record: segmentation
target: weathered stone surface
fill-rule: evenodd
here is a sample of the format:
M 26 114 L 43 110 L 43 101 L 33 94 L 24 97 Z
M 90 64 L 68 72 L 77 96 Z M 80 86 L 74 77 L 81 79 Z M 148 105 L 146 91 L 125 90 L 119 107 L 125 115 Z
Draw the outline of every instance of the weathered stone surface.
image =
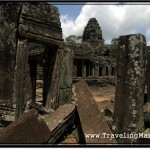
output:
M 70 103 L 72 99 L 70 99 L 72 96 L 72 88 L 68 88 L 66 89 L 60 89 L 60 91 L 59 104 L 62 105 L 68 103 Z
M 14 122 L 12 123 L 4 129 L 0 131 L 0 143 L 7 144 L 29 144 L 44 143 L 49 138 L 50 134 L 50 132 L 46 124 L 43 120 L 40 120 L 38 119 L 36 111 L 32 110 L 23 115 L 18 119 Z
M 44 120 L 51 133 L 51 135 L 48 140 L 47 142 L 50 143 L 55 143 L 58 138 L 60 138 L 61 135 L 65 132 L 68 127 L 74 125 L 75 113 L 75 105 L 73 104 L 66 104 L 61 106 L 52 113 L 47 117 Z
M 36 101 L 36 80 L 42 78 L 43 82 L 42 88 L 43 88 L 42 102 L 43 106 L 54 110 L 59 107 L 59 97 L 61 86 L 60 82 L 61 76 L 65 77 L 66 72 L 68 79 L 62 78 L 61 83 L 64 79 L 67 84 L 65 87 L 66 91 L 66 95 L 69 95 L 67 100 L 64 103 L 71 100 L 71 96 L 72 76 L 71 77 L 72 71 L 72 54 L 70 54 L 70 51 L 64 52 L 63 45 L 62 32 L 58 10 L 55 6 L 49 5 L 45 2 L 33 4 L 27 3 L 17 3 L 16 1 L 15 5 L 12 3 L 7 3 L 0 5 L 1 11 L 0 15 L 1 21 L 0 41 L 1 45 L 0 58 L 1 58 L 0 63 L 1 68 L 0 73 L 1 78 L 0 81 L 0 100 L 4 102 L 5 101 L 11 101 L 13 106 L 13 111 L 15 111 L 15 114 L 11 111 L 10 117 L 13 113 L 14 119 L 22 115 L 26 108 L 27 103 L 34 102 Z M 5 117 L 6 112 L 5 112 L 0 115 Z M 65 58 L 65 64 L 61 59 Z M 67 68 L 67 72 L 62 69 Z M 36 72 L 40 71 L 40 73 Z
M 23 112 L 25 109 L 26 101 L 30 99 L 27 99 L 28 94 L 27 92 L 28 88 L 29 88 L 27 82 L 28 78 L 27 74 L 28 75 L 27 71 L 29 71 L 27 67 L 28 61 L 28 45 L 27 40 L 18 40 L 17 50 L 16 57 L 15 75 L 14 78 L 14 95 L 13 93 L 14 100 L 16 104 L 16 118 L 17 118 L 23 114 Z M 28 97 L 29 98 L 31 99 L 31 97 Z
M 95 143 L 110 144 L 116 143 L 115 139 L 107 138 L 85 138 L 86 136 L 84 135 L 89 134 L 101 134 L 105 133 L 110 134 L 112 133 L 108 126 L 104 117 L 99 110 L 97 105 L 88 87 L 88 86 L 84 80 L 81 80 L 75 84 L 74 94 L 77 111 L 79 117 L 80 123 L 81 128 L 79 129 L 83 131 L 83 134 L 79 133 L 80 134 L 79 137 L 83 136 L 83 139 L 84 137 L 86 143 Z M 79 125 L 79 122 L 78 123 Z
M 62 89 L 67 88 L 71 88 L 72 86 L 72 76 L 73 60 L 73 51 L 67 47 L 63 47 L 65 48 L 61 55 L 62 60 L 61 62 L 62 66 L 61 71 L 61 80 L 60 78 L 61 86 L 60 84 L 61 88 Z
M 5 3 L 1 5 L 0 6 L 1 11 L 0 16 L 0 22 L 1 26 L 0 33 L 0 100 L 13 100 L 13 92 L 14 74 L 15 70 L 16 54 L 16 45 L 17 41 L 16 37 L 17 27 L 16 29 L 17 24 L 16 20 L 19 18 L 19 14 L 20 6 L 18 5 L 14 5 Z
M 143 112 L 144 122 L 150 122 L 150 103 L 149 102 L 144 105 L 143 106 Z
M 119 42 L 119 46 L 117 68 L 118 68 L 117 73 L 118 80 L 117 81 L 116 96 L 115 100 L 114 121 L 112 129 L 113 129 L 115 133 L 139 133 L 143 131 L 144 123 L 142 106 L 144 102 L 145 79 L 145 71 L 146 67 L 145 62 L 146 41 L 144 36 L 140 34 L 132 34 L 134 35 L 120 36 Z M 120 138 L 120 142 L 126 143 L 135 142 L 134 139 L 125 139 L 121 140 Z
M 44 87 L 43 92 L 44 106 L 48 107 L 46 108 L 54 109 L 54 110 L 59 107 L 59 98 L 60 80 L 60 71 L 61 67 L 58 65 L 61 65 L 60 56 L 59 50 L 54 47 L 48 47 L 46 48 L 47 54 L 46 52 L 45 59 L 44 70 L 43 79 L 43 83 Z M 48 52 L 49 55 L 47 55 Z M 51 48 L 51 52 L 50 50 Z M 50 65 L 47 65 L 48 64 Z
M 149 104 L 150 100 L 150 46 L 147 46 L 147 60 L 146 73 L 146 78 L 147 92 L 147 101 Z
M 90 18 L 90 19 L 87 24 L 87 25 L 84 30 L 83 35 L 83 42 L 88 42 L 96 44 L 101 43 L 103 42 L 102 35 L 102 31 L 96 19 L 97 18 Z
M 46 43 L 61 44 L 62 42 L 62 30 L 60 24 L 58 8 L 55 7 L 46 3 L 41 3 L 43 4 L 35 5 L 22 5 L 22 9 L 19 22 L 18 31 L 19 29 L 19 34 L 21 37 L 25 37 L 31 40 L 32 41 L 34 40 L 39 42 L 40 43 Z M 43 25 L 44 23 L 44 27 Z M 42 27 L 42 31 L 41 29 Z
M 61 56 L 61 63 L 60 63 L 61 65 L 60 70 L 61 68 L 60 81 L 60 89 L 59 93 L 60 95 L 59 100 L 59 104 L 62 105 L 66 103 L 70 103 L 71 102 L 72 88 L 72 81 L 73 65 L 73 57 L 74 55 L 72 50 L 67 47 L 64 47 L 64 51 L 62 51 Z

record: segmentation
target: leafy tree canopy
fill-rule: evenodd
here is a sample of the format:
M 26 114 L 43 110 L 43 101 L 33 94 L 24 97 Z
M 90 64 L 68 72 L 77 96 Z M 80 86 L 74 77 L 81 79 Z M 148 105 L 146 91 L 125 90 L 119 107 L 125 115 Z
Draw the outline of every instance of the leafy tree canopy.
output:
M 69 44 L 77 44 L 82 42 L 82 36 L 71 35 L 65 38 L 65 42 Z

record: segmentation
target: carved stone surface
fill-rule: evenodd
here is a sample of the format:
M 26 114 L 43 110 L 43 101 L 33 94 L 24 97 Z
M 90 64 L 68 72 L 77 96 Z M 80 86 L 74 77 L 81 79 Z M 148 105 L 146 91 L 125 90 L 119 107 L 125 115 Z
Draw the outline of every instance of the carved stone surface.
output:
M 145 79 L 146 61 L 146 41 L 144 36 L 140 34 L 134 34 L 132 35 L 120 36 L 119 41 L 119 52 L 117 66 L 118 70 L 117 71 L 117 82 L 115 103 L 114 116 L 114 122 L 112 128 L 116 133 L 140 133 L 143 131 L 144 123 L 142 107 L 144 102 Z M 127 138 L 118 140 L 122 143 L 127 143 L 136 142 L 136 140 Z
M 1 10 L 0 15 L 0 22 L 1 26 L 0 33 L 0 96 L 0 108 L 6 107 L 5 111 L 0 111 L 0 117 L 10 121 L 12 121 L 21 116 L 27 107 L 27 104 L 31 102 L 36 103 L 36 94 L 37 80 L 44 80 L 40 83 L 44 84 L 41 87 L 43 88 L 41 98 L 42 96 L 42 105 L 48 109 L 55 109 L 59 107 L 59 98 L 62 97 L 60 90 L 66 91 L 62 96 L 68 99 L 61 99 L 61 105 L 71 101 L 72 73 L 72 68 L 73 56 L 71 50 L 67 50 L 63 49 L 63 45 L 62 32 L 59 15 L 58 9 L 54 6 L 50 5 L 46 2 L 37 2 L 36 4 L 32 4 L 28 2 L 15 3 L 5 3 L 0 5 Z M 4 105 L 6 101 L 7 105 Z
M 44 43 L 48 43 L 50 42 L 54 44 L 61 44 L 62 38 L 62 31 L 60 23 L 58 9 L 55 7 L 46 3 L 41 3 L 43 4 L 35 5 L 30 5 L 32 4 L 26 5 L 22 5 L 22 10 L 20 16 L 19 24 L 18 28 L 19 32 L 19 36 L 28 38 L 28 39 Z M 41 29 L 42 27 L 42 31 Z
M 88 42 L 96 44 L 104 42 L 101 40 L 103 40 L 102 37 L 102 31 L 96 19 L 97 18 L 90 18 L 90 19 L 87 24 L 87 25 L 84 30 L 83 35 L 83 40 L 81 41 L 86 42 Z

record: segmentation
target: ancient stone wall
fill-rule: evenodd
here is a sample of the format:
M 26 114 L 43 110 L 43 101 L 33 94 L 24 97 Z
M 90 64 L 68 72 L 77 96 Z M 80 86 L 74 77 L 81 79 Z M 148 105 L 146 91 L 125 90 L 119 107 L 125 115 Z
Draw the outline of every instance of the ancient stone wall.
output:
M 8 114 L 6 112 L 7 112 L 12 115 L 8 118 L 5 116 L 9 121 L 13 120 L 15 115 L 15 111 L 14 111 L 16 107 L 14 100 L 13 102 L 14 84 L 14 77 L 16 62 L 16 57 L 17 41 L 16 37 L 17 29 L 18 22 L 15 20 L 18 20 L 19 16 L 20 9 L 21 9 L 19 5 L 13 5 L 6 3 L 2 3 L 4 4 L 0 5 L 1 12 L 0 13 L 0 22 L 1 26 L 0 33 L 0 98 L 1 104 L 0 104 L 2 109 L 1 110 L 1 117 L 5 117 L 3 116 Z M 4 112 L 4 111 L 6 107 L 6 111 Z
M 47 3 L 39 3 L 35 4 L 25 3 L 5 3 L 0 5 L 1 9 L 0 16 L 1 29 L 0 30 L 0 77 L 0 111 L 2 107 L 3 109 L 0 115 L 5 120 L 10 120 L 12 121 L 16 118 L 22 115 L 25 109 L 28 102 L 36 102 L 36 83 L 37 77 L 40 78 L 38 71 L 43 72 L 43 105 L 49 109 L 56 109 L 59 105 L 59 98 L 61 94 L 60 89 L 62 89 L 60 82 L 65 82 L 62 80 L 67 80 L 69 85 L 65 86 L 63 90 L 67 91 L 63 92 L 64 96 L 61 100 L 61 104 L 67 102 L 71 102 L 71 92 L 72 80 L 70 74 L 72 74 L 72 69 L 68 66 L 71 65 L 72 55 L 71 51 L 67 51 L 63 49 L 62 44 L 63 46 L 62 31 L 59 17 L 59 13 L 57 8 Z M 61 78 L 61 77 L 66 75 L 65 66 L 67 66 L 67 72 L 69 79 Z M 66 60 L 63 61 L 64 57 Z M 9 117 L 12 115 L 13 118 Z M 9 111 L 4 111 L 8 109 Z M 39 64 L 41 68 L 39 68 Z M 11 110 L 12 113 L 9 112 Z

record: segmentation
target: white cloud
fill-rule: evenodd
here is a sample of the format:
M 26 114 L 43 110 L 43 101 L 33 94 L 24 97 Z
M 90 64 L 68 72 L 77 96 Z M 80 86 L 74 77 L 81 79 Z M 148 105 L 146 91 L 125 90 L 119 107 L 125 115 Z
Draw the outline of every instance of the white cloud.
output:
M 99 23 L 100 27 L 101 26 L 103 37 L 106 41 L 111 41 L 112 38 L 119 37 L 120 35 L 124 35 L 138 33 L 144 34 L 146 36 L 147 44 L 148 45 L 150 45 L 150 5 L 84 5 L 78 17 L 74 20 L 71 18 L 69 18 L 69 15 L 61 16 L 61 20 L 64 38 L 68 36 L 73 34 L 78 35 L 82 35 L 83 33 L 84 28 L 90 18 L 95 17 Z

